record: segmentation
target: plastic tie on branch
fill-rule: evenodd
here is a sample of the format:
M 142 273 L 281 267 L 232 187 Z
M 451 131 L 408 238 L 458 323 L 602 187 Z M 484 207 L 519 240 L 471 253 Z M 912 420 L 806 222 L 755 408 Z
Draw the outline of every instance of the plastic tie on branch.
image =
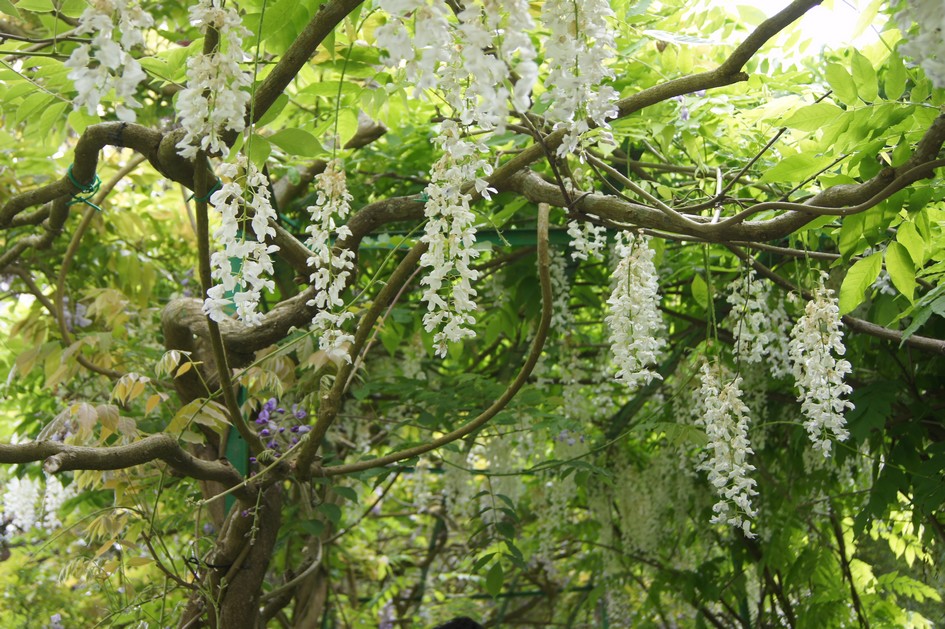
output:
M 98 175 L 95 175 L 93 180 L 88 184 L 81 184 L 75 177 L 73 173 L 73 165 L 70 165 L 66 172 L 70 182 L 80 191 L 72 196 L 72 200 L 67 204 L 70 206 L 80 203 L 84 203 L 99 212 L 103 211 L 100 207 L 90 201 L 98 191 L 100 187 L 101 181 Z
M 207 192 L 204 196 L 200 197 L 195 197 L 195 194 L 191 194 L 188 198 L 188 201 L 194 200 L 200 203 L 209 203 L 211 196 L 218 190 L 222 189 L 222 182 L 218 177 L 214 184 Z

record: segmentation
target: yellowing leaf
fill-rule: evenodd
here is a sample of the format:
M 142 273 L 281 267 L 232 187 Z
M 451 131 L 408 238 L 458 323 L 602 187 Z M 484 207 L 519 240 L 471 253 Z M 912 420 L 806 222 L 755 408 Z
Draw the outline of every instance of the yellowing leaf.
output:
M 132 386 L 128 397 L 128 401 L 135 399 L 139 396 L 144 392 L 146 383 L 149 382 L 147 378 L 142 377 Z
M 109 550 L 112 549 L 116 542 L 116 538 L 112 538 L 107 541 L 98 548 L 94 555 L 94 559 L 99 557 Z
M 83 402 L 72 405 L 70 409 L 71 414 L 76 421 L 79 427 L 81 432 L 89 433 L 95 425 L 98 419 L 98 415 L 95 408 L 90 404 Z
M 127 437 L 135 437 L 137 434 L 136 422 L 130 417 L 120 417 L 118 421 L 118 431 L 123 435 Z
M 182 353 L 178 350 L 170 350 L 164 354 L 155 366 L 155 375 L 159 377 L 171 374 L 173 370 L 181 361 Z
M 180 434 L 179 438 L 183 441 L 187 443 L 196 444 L 202 444 L 206 442 L 205 438 L 202 434 L 189 430 L 185 430 Z
M 153 562 L 153 559 L 149 557 L 131 557 L 127 559 L 127 564 L 132 567 L 147 565 Z
M 110 404 L 104 404 L 96 406 L 96 411 L 98 420 L 104 426 L 113 432 L 117 430 L 120 414 L 117 406 Z
M 145 406 L 145 414 L 150 414 L 162 401 L 162 396 L 159 394 L 152 394 L 148 399 Z

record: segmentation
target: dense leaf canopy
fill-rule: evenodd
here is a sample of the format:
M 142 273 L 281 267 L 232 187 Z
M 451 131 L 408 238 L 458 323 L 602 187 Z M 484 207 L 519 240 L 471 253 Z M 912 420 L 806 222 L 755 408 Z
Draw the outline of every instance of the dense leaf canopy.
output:
M 823 46 L 797 23 L 819 0 L 797 0 L 769 17 L 747 3 L 605 0 L 264 0 L 140 3 L 130 0 L 0 0 L 0 494 L 0 622 L 3 626 L 254 627 L 428 627 L 463 614 L 488 626 L 921 627 L 941 623 L 945 534 L 945 214 L 942 44 L 933 1 L 861 2 L 856 46 Z

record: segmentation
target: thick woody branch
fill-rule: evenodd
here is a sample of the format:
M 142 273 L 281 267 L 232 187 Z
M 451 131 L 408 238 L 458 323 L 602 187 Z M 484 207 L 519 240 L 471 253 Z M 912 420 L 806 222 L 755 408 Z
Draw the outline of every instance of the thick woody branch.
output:
M 307 303 L 314 297 L 314 291 L 310 288 L 295 296 L 282 301 L 263 317 L 259 325 L 250 327 L 233 320 L 220 321 L 220 331 L 233 367 L 240 367 L 252 361 L 254 352 L 284 338 L 292 328 L 306 326 L 318 311 Z M 397 197 L 367 205 L 351 217 L 347 224 L 353 235 L 337 242 L 338 247 L 356 251 L 364 237 L 386 224 L 422 218 L 424 205 L 415 197 Z M 165 345 L 169 348 L 190 351 L 194 349 L 194 335 L 208 341 L 210 337 L 201 300 L 192 298 L 178 298 L 170 302 L 162 311 L 162 324 L 165 337 Z M 306 247 L 281 227 L 276 227 L 277 235 L 274 241 L 282 247 L 281 253 L 297 271 L 306 275 L 311 271 L 306 262 L 311 253 Z
M 195 457 L 185 451 L 172 436 L 165 434 L 156 434 L 130 444 L 110 447 L 90 447 L 70 445 L 52 441 L 42 441 L 13 444 L 0 444 L 0 464 L 19 464 L 40 461 L 44 461 L 44 469 L 50 474 L 75 470 L 112 470 L 125 469 L 159 460 L 165 462 L 177 473 L 194 479 L 219 482 L 228 488 L 241 484 L 243 478 L 227 461 L 206 461 Z M 241 491 L 248 498 L 251 494 L 248 488 Z
M 709 217 L 687 216 L 634 203 L 613 196 L 598 194 L 586 194 L 570 205 L 571 209 L 596 216 L 612 223 L 630 225 L 677 234 L 693 236 L 711 242 L 751 241 L 762 242 L 780 239 L 796 231 L 819 216 L 827 215 L 846 216 L 862 212 L 874 207 L 897 191 L 933 174 L 935 169 L 945 165 L 945 160 L 935 159 L 945 140 L 945 114 L 936 119 L 924 136 L 912 157 L 900 167 L 885 169 L 868 181 L 858 184 L 844 184 L 828 188 L 804 203 L 776 202 L 759 203 L 726 220 L 715 222 Z M 509 178 L 499 189 L 519 192 L 535 203 L 542 202 L 561 207 L 570 207 L 558 185 L 546 181 L 534 172 L 528 171 Z M 778 209 L 786 210 L 782 215 L 760 221 L 744 221 L 749 214 Z
M 72 169 L 72 177 L 82 185 L 91 183 L 95 179 L 99 151 L 106 145 L 129 148 L 145 156 L 156 169 L 169 179 L 192 187 L 192 165 L 177 154 L 174 137 L 140 125 L 121 122 L 94 124 L 87 128 L 76 144 Z M 12 197 L 0 209 L 0 229 L 29 224 L 42 226 L 42 232 L 21 238 L 0 254 L 0 270 L 14 261 L 28 249 L 46 249 L 59 236 L 68 217 L 72 197 L 82 191 L 65 175 L 57 181 Z M 44 204 L 48 206 L 22 216 L 26 209 Z

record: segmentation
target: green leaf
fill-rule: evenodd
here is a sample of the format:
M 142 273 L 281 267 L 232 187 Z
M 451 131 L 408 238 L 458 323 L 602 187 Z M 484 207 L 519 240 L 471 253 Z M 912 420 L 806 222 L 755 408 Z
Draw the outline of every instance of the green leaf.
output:
M 316 511 L 322 514 L 336 527 L 340 522 L 342 513 L 340 506 L 330 503 L 322 503 L 316 507 Z
M 857 93 L 860 98 L 868 102 L 872 102 L 876 100 L 878 95 L 878 85 L 877 74 L 870 61 L 861 53 L 854 48 L 852 62 L 852 77 L 855 83 Z
M 897 228 L 896 240 L 908 250 L 910 256 L 916 267 L 920 267 L 926 262 L 926 243 L 913 222 L 904 222 Z
M 767 170 L 758 181 L 763 183 L 776 182 L 793 182 L 802 181 L 818 172 L 830 164 L 832 159 L 828 157 L 818 157 L 805 153 L 800 153 L 786 158 Z
M 344 486 L 333 486 L 332 489 L 333 492 L 349 501 L 356 503 L 358 502 L 358 495 L 356 490 L 350 487 Z
M 45 110 L 56 98 L 45 92 L 37 92 L 24 99 L 21 105 L 17 109 L 15 117 L 15 124 L 19 124 L 31 116 L 36 112 L 40 110 Z
M 39 123 L 36 132 L 39 137 L 47 138 L 51 130 L 58 124 L 62 122 L 62 116 L 70 105 L 69 103 L 61 102 L 56 102 L 45 109 L 39 119 Z
M 844 110 L 837 106 L 826 102 L 822 102 L 803 107 L 795 111 L 783 124 L 786 127 L 798 129 L 806 131 L 814 131 L 834 122 L 844 114 Z
M 319 97 L 333 100 L 339 97 L 350 96 L 356 96 L 364 89 L 360 84 L 348 81 L 323 81 L 306 86 L 300 93 L 312 97 Z
M 264 115 L 260 117 L 256 124 L 256 128 L 260 128 L 264 127 L 276 119 L 283 110 L 289 101 L 289 97 L 284 93 L 279 95 Z
M 913 313 L 911 322 L 903 332 L 902 339 L 902 344 L 909 338 L 928 321 L 933 313 L 945 318 L 945 294 L 924 305 Z
M 484 555 L 478 558 L 473 564 L 471 568 L 472 572 L 477 572 L 485 565 L 494 557 L 496 553 L 492 552 Z
M 708 289 L 705 281 L 700 274 L 694 274 L 691 286 L 691 290 L 693 297 L 698 304 L 704 309 L 708 308 L 709 303 L 708 296 Z
M 258 134 L 251 135 L 251 141 L 247 146 L 249 158 L 257 168 L 262 169 L 266 162 L 271 152 L 271 146 L 267 139 Z
M 302 129 L 292 128 L 287 129 L 283 129 L 268 137 L 268 141 L 292 156 L 314 157 L 324 152 L 318 140 L 309 132 Z
M 504 582 L 504 571 L 500 563 L 496 562 L 489 570 L 486 576 L 485 584 L 485 588 L 488 594 L 494 598 L 500 593 Z
M 0 0 L 0 13 L 2 13 L 21 19 L 21 17 L 15 6 L 8 0 Z
M 849 269 L 840 288 L 839 305 L 841 315 L 849 313 L 863 302 L 865 292 L 873 282 L 875 282 L 882 268 L 882 253 L 878 252 L 859 260 Z
M 36 12 L 50 12 L 54 10 L 52 0 L 19 0 L 17 7 L 20 10 L 24 10 Z
M 903 61 L 899 55 L 894 53 L 889 58 L 887 62 L 885 79 L 884 81 L 885 95 L 888 100 L 898 100 L 905 90 L 907 79 L 907 73 Z
M 506 521 L 500 521 L 496 523 L 496 530 L 504 537 L 508 539 L 515 539 L 516 529 L 513 523 Z
M 897 242 L 893 242 L 887 247 L 885 261 L 887 270 L 895 287 L 912 302 L 914 298 L 914 293 L 916 286 L 915 271 L 912 259 L 904 246 Z
M 77 18 L 82 14 L 89 4 L 87 0 L 65 0 L 59 4 L 60 12 L 69 17 Z
M 826 65 L 825 77 L 835 96 L 843 103 L 849 105 L 853 105 L 858 104 L 857 95 L 857 85 L 850 73 L 842 66 L 836 63 Z

